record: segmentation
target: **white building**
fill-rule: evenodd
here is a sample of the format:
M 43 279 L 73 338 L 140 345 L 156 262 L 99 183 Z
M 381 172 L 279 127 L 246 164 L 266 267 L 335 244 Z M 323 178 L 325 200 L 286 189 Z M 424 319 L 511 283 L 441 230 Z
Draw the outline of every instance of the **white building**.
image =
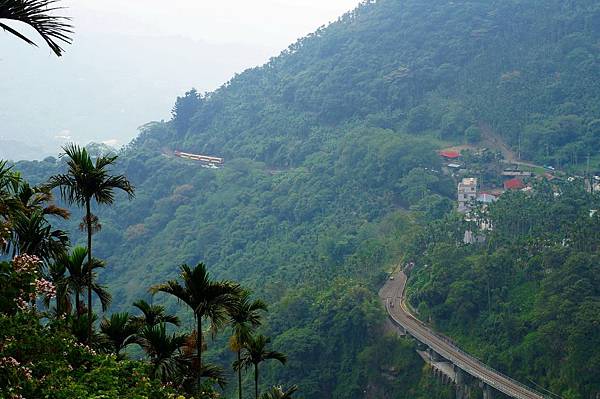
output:
M 484 204 L 490 204 L 498 200 L 498 199 L 495 195 L 488 193 L 479 193 L 477 197 L 477 201 Z
M 478 182 L 476 178 L 463 178 L 461 182 L 458 185 L 458 211 L 462 213 L 466 213 L 470 208 L 470 202 L 476 199 L 478 194 L 477 189 Z

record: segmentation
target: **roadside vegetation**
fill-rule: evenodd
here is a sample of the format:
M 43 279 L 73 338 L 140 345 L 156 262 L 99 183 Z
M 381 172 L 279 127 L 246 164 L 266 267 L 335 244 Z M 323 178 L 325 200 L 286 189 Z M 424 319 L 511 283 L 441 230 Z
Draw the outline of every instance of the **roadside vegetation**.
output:
M 565 398 L 588 398 L 600 390 L 598 381 L 600 352 L 598 327 L 600 311 L 600 214 L 600 196 L 586 191 L 582 182 L 549 183 L 542 180 L 531 192 L 508 192 L 488 208 L 475 210 L 471 223 L 459 218 L 449 217 L 429 224 L 415 237 L 413 249 L 407 256 L 417 262 L 409 281 L 409 300 L 421 319 L 431 323 L 477 357 L 515 379 L 547 389 Z M 464 230 L 470 230 L 486 241 L 468 245 L 463 242 Z M 492 225 L 493 230 L 479 228 Z

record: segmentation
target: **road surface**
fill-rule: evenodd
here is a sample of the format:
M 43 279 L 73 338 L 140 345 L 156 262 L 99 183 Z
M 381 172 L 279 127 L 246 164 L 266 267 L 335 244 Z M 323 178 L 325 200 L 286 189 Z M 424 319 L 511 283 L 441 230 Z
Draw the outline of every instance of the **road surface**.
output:
M 404 297 L 404 290 L 406 283 L 406 276 L 402 271 L 393 275 L 393 279 L 389 279 L 379 293 L 381 298 L 384 302 L 388 314 L 394 323 L 404 328 L 406 332 L 467 373 L 489 385 L 499 391 L 513 398 L 524 399 L 543 399 L 544 396 L 528 387 L 496 371 L 470 355 L 464 352 L 446 338 L 436 333 L 412 315 L 406 305 Z

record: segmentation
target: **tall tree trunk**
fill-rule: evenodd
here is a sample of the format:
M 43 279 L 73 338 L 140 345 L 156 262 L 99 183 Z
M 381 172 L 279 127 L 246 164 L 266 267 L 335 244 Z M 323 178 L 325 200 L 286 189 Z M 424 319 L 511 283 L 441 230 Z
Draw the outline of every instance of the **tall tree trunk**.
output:
M 198 367 L 198 386 L 199 388 L 201 384 L 202 366 L 202 319 L 198 314 L 197 319 L 197 345 Z
M 88 345 L 91 345 L 92 337 L 92 234 L 90 201 L 89 198 L 86 202 L 86 219 L 87 229 L 88 271 L 88 335 L 87 340 Z
M 79 320 L 80 318 L 80 301 L 79 292 L 78 290 L 75 294 L 76 315 L 76 319 Z
M 58 317 L 62 316 L 64 312 L 64 308 L 66 307 L 65 300 L 65 294 L 63 288 L 57 283 L 55 283 L 56 289 L 56 310 Z
M 254 365 L 255 377 L 255 398 L 257 399 L 259 398 L 258 387 L 259 375 L 258 364 L 255 363 Z
M 238 370 L 238 393 L 239 399 L 242 399 L 242 380 L 241 367 L 239 367 Z M 241 360 L 241 351 L 238 347 L 237 353 L 237 357 L 238 365 L 240 364 Z M 239 341 L 238 344 L 239 346 Z

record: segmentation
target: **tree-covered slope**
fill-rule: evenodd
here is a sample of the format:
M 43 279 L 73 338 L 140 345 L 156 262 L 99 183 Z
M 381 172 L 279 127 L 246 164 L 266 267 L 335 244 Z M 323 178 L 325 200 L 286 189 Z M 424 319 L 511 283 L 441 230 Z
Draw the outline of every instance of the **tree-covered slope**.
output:
M 436 328 L 450 335 L 470 352 L 502 371 L 528 384 L 535 383 L 562 397 L 575 399 L 592 398 L 600 391 L 598 376 L 600 372 L 600 332 L 598 328 L 600 313 L 600 244 L 600 219 L 595 211 L 600 205 L 600 195 L 585 192 L 581 179 L 571 183 L 537 184 L 533 192 L 507 192 L 484 213 L 478 213 L 477 218 L 495 227 L 492 231 L 479 229 L 476 223 L 466 224 L 463 219 L 449 218 L 431 223 L 415 241 L 413 257 L 417 261 L 409 283 L 409 298 L 422 319 L 432 322 Z M 465 227 L 487 238 L 484 243 L 464 246 L 463 239 Z
M 430 381 L 421 379 L 419 359 L 407 348 L 391 351 L 378 326 L 384 317 L 375 297 L 385 271 L 401 258 L 419 226 L 450 211 L 455 190 L 453 181 L 438 172 L 441 166 L 435 150 L 446 144 L 478 139 L 480 124 L 489 125 L 527 158 L 557 164 L 580 164 L 589 151 L 597 151 L 599 94 L 597 80 L 600 5 L 592 1 L 381 1 L 365 3 L 336 22 L 299 41 L 265 66 L 244 72 L 213 93 L 199 95 L 193 91 L 177 100 L 171 122 L 146 124 L 139 137 L 121 152 L 119 171 L 128 175 L 137 188 L 135 201 L 119 201 L 112 209 L 97 209 L 103 228 L 96 238 L 97 255 L 108 260 L 108 270 L 101 277 L 113 290 L 115 311 L 126 308 L 137 298 L 147 296 L 146 287 L 175 276 L 179 263 L 205 261 L 217 277 L 239 280 L 273 304 L 266 326 L 278 350 L 291 352 L 288 369 L 267 371 L 298 383 L 305 398 L 362 397 L 367 389 L 382 397 L 432 397 Z M 196 164 L 173 157 L 173 149 L 226 157 L 224 169 L 202 169 Z M 39 181 L 65 168 L 61 160 L 17 164 L 28 178 Z M 214 359 L 231 359 L 231 353 L 214 353 Z M 374 370 L 373 353 L 379 356 L 379 370 Z M 394 370 L 390 379 L 381 376 Z
M 360 123 L 418 134 L 431 129 L 442 138 L 463 139 L 466 128 L 483 122 L 492 126 L 516 148 L 520 147 L 524 158 L 559 164 L 582 163 L 584 156 L 597 154 L 600 94 L 597 77 L 600 33 L 600 7 L 595 1 L 404 1 L 382 0 L 377 2 L 367 2 L 335 23 L 299 41 L 263 67 L 246 71 L 215 92 L 197 100 L 195 106 L 180 108 L 174 125 L 177 129 L 170 140 L 193 150 L 215 152 L 230 156 L 245 156 L 280 165 L 299 164 L 329 137 L 344 135 L 344 124 Z

